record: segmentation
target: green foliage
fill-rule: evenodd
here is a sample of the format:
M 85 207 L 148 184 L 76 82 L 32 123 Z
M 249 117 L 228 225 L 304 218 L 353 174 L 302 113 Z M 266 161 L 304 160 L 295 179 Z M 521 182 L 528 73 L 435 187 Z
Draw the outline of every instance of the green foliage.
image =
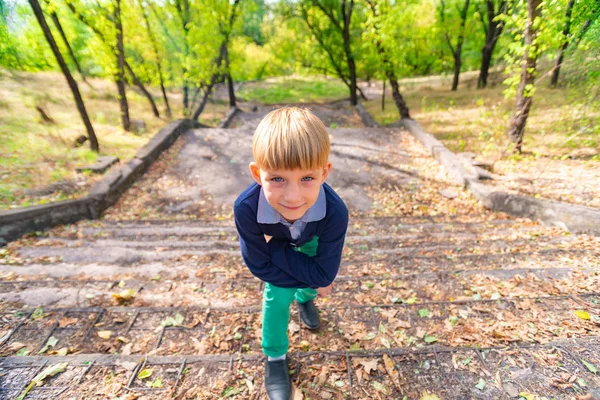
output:
M 247 84 L 240 90 L 239 96 L 251 101 L 257 101 L 267 104 L 295 103 L 300 102 L 319 102 L 323 101 L 336 100 L 347 96 L 347 87 L 340 80 L 312 77 L 275 78 L 258 86 Z

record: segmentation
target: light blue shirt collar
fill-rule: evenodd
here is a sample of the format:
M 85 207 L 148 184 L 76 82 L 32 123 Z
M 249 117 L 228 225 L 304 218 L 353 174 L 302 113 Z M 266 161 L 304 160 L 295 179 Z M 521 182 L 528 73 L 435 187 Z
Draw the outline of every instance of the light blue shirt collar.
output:
M 273 208 L 268 202 L 261 186 L 258 203 L 257 216 L 257 223 L 269 224 L 284 223 L 286 226 L 291 224 L 283 218 L 280 213 Z M 301 218 L 300 220 L 305 223 L 317 221 L 323 219 L 326 214 L 326 194 L 322 184 L 316 201 Z

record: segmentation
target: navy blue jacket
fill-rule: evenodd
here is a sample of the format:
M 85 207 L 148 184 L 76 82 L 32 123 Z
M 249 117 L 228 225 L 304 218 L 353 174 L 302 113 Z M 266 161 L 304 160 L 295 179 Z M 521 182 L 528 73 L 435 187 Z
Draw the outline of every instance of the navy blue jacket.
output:
M 273 224 L 262 224 L 257 222 L 258 202 L 261 186 L 254 182 L 237 199 L 234 206 L 235 223 L 239 234 L 242 256 L 250 271 L 258 278 L 279 287 L 290 288 L 317 288 L 330 286 L 339 271 L 343 246 L 348 223 L 348 211 L 346 205 L 330 186 L 324 183 L 326 198 L 326 216 L 321 220 L 307 223 L 297 242 L 292 239 L 288 228 L 281 223 Z M 294 247 L 299 247 L 311 241 L 315 236 L 319 237 L 316 256 L 311 257 L 301 252 L 295 251 Z M 264 235 L 273 236 L 267 244 Z

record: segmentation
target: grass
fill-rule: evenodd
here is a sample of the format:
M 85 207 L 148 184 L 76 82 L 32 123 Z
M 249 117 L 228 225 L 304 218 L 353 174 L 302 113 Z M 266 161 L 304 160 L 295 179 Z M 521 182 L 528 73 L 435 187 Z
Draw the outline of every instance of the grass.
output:
M 449 91 L 449 86 L 443 87 L 424 83 L 417 87 L 404 85 L 401 90 L 411 110 L 411 116 L 422 124 L 425 129 L 433 134 L 453 151 L 460 152 L 468 151 L 487 158 L 498 159 L 505 155 L 510 143 L 507 137 L 507 126 L 515 106 L 515 99 L 504 98 L 502 85 L 481 90 L 475 89 L 471 82 L 461 86 L 457 92 Z M 536 91 L 524 138 L 524 155 L 512 157 L 538 157 L 596 159 L 600 161 L 599 151 L 600 133 L 600 103 L 592 104 L 577 90 L 565 88 L 550 89 L 541 84 Z M 381 111 L 381 99 L 373 99 L 364 105 L 379 123 L 387 124 L 398 120 L 398 114 L 390 93 L 386 93 L 385 111 Z
M 90 183 L 99 178 L 76 173 L 74 168 L 92 163 L 96 160 L 98 155 L 89 149 L 89 142 L 78 148 L 74 148 L 73 143 L 78 136 L 86 133 L 65 80 L 61 73 L 51 72 L 33 73 L 11 72 L 0 70 L 0 209 L 31 205 L 78 196 L 81 192 L 66 194 L 59 191 L 49 196 L 33 197 L 25 194 L 25 189 L 39 189 L 58 182 L 74 181 Z M 145 98 L 132 89 L 127 91 L 130 108 L 130 118 L 145 120 L 147 130 L 139 134 L 124 131 L 120 124 L 120 113 L 114 83 L 100 79 L 90 79 L 91 87 L 80 82 L 79 87 L 100 144 L 100 155 L 116 155 L 123 161 L 128 161 L 161 128 L 170 122 L 164 115 L 164 107 L 156 87 L 151 89 L 163 118 L 155 118 Z M 222 118 L 227 110 L 226 103 L 208 103 L 199 121 L 212 126 Z M 168 96 L 175 119 L 182 117 L 181 92 L 171 91 Z M 55 124 L 44 123 L 35 108 L 40 104 L 54 120 Z
M 323 102 L 341 99 L 348 96 L 348 88 L 338 79 L 314 77 L 290 76 L 292 77 L 282 77 L 272 78 L 259 82 L 250 82 L 245 84 L 239 92 L 239 96 L 249 101 L 259 102 L 265 104 L 302 103 Z

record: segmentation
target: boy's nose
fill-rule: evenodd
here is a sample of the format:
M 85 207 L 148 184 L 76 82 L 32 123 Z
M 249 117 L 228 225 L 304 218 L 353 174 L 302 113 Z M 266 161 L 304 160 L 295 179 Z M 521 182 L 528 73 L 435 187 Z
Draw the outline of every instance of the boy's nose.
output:
M 284 197 L 285 201 L 291 205 L 300 201 L 301 199 L 300 192 L 298 187 L 294 185 L 289 185 Z

